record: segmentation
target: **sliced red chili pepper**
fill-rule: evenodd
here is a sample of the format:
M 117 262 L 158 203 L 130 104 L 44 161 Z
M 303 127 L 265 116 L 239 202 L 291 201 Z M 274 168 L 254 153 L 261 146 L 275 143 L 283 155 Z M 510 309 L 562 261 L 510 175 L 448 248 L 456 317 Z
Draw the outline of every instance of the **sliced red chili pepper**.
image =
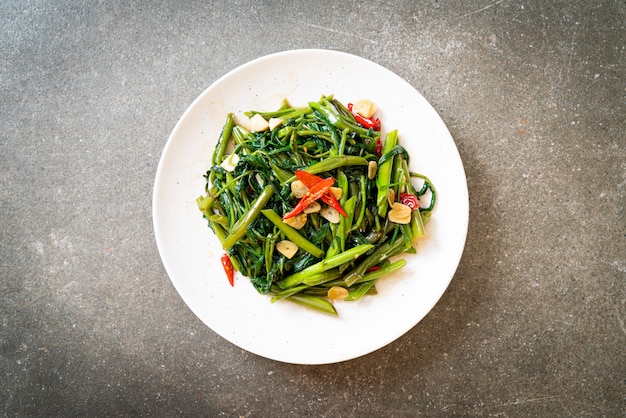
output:
M 300 202 L 293 208 L 293 210 L 284 215 L 282 219 L 284 220 L 295 216 L 301 213 L 312 203 L 323 196 L 327 192 L 329 192 L 330 188 L 334 183 L 334 178 L 330 177 L 317 183 L 312 187 L 309 190 L 305 196 L 301 198 Z
M 367 273 L 380 270 L 382 268 L 379 266 L 373 266 L 366 270 L 366 274 Z
M 407 206 L 413 210 L 415 210 L 419 209 L 419 200 L 417 196 L 412 194 L 406 193 L 401 193 L 400 195 L 399 202 Z
M 379 131 L 381 126 L 379 118 L 366 118 L 361 115 L 357 112 L 353 111 L 353 103 L 348 103 L 347 107 L 355 118 L 357 122 L 366 128 L 371 128 L 376 131 Z
M 380 157 L 382 156 L 382 151 L 383 143 L 381 139 L 379 138 L 378 137 L 376 144 L 376 146 L 375 151 L 377 156 Z
M 234 286 L 234 276 L 235 270 L 233 265 L 228 255 L 227 253 L 223 254 L 221 258 L 221 262 L 229 282 L 231 286 Z
M 324 179 L 319 176 L 309 173 L 303 170 L 296 170 L 295 174 L 298 179 L 310 190 L 317 184 Z M 345 217 L 347 217 L 347 214 L 330 190 L 329 190 L 319 198 L 325 203 L 330 206 L 337 210 L 339 213 Z M 283 219 L 287 219 L 284 216 Z
M 313 187 L 314 185 L 323 180 L 323 178 L 314 174 L 309 173 L 303 170 L 296 170 L 295 174 L 298 179 L 309 189 Z
M 320 198 L 323 202 L 337 210 L 339 213 L 345 217 L 347 217 L 347 214 L 333 194 L 329 190 L 329 192 L 325 194 Z

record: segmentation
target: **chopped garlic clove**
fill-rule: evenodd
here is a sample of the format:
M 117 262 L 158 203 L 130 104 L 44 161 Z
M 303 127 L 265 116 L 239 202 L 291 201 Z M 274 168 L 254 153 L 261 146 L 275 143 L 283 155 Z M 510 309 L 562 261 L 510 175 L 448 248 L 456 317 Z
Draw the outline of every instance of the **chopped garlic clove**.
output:
M 362 99 L 353 104 L 353 111 L 366 118 L 371 118 L 376 111 L 377 107 L 371 100 L 367 99 Z
M 290 185 L 291 190 L 294 195 L 296 198 L 300 198 L 304 197 L 307 193 L 309 189 L 308 188 L 303 182 L 299 180 L 294 180 Z
M 335 209 L 329 206 L 326 206 L 320 209 L 320 215 L 330 222 L 330 223 L 337 224 L 340 222 L 340 213 Z
M 282 119 L 278 118 L 270 118 L 269 123 L 269 127 L 270 131 L 272 131 L 279 126 L 283 124 L 284 121 Z
M 378 168 L 378 165 L 376 161 L 369 161 L 368 166 L 368 179 L 373 180 L 376 176 Z
M 283 220 L 284 223 L 294 228 L 295 229 L 301 229 L 306 224 L 307 220 L 307 214 L 305 213 L 301 213 L 301 214 L 291 217 L 287 219 Z
M 265 183 L 264 181 L 258 173 L 256 175 L 255 173 L 255 178 L 257 181 L 260 187 L 263 187 Z
M 347 297 L 349 292 L 346 288 L 339 286 L 333 286 L 328 290 L 327 294 L 328 298 L 332 300 L 342 300 L 346 298 Z
M 308 206 L 304 209 L 304 213 L 307 214 L 315 213 L 320 211 L 321 209 L 321 204 L 316 201 L 314 201 Z
M 391 188 L 389 188 L 387 192 L 387 196 L 389 205 L 393 205 L 393 204 L 395 201 L 395 196 L 396 198 L 395 191 Z
M 392 204 L 391 210 L 388 213 L 388 217 L 389 221 L 399 224 L 409 224 L 411 220 L 411 209 L 409 206 L 396 202 Z
M 289 259 L 290 259 L 295 255 L 298 250 L 299 247 L 294 243 L 288 240 L 284 240 L 279 242 L 276 244 L 276 249 L 282 254 Z
M 239 157 L 235 152 L 224 159 L 220 165 L 225 170 L 229 172 L 233 172 L 240 158 Z
M 343 195 L 343 191 L 341 188 L 337 187 L 331 187 L 330 190 L 333 195 L 337 200 L 341 199 L 342 195 Z
M 256 114 L 251 118 L 250 119 L 250 130 L 254 132 L 261 132 L 265 131 L 269 128 L 269 124 L 267 120 L 265 120 L 260 114 Z

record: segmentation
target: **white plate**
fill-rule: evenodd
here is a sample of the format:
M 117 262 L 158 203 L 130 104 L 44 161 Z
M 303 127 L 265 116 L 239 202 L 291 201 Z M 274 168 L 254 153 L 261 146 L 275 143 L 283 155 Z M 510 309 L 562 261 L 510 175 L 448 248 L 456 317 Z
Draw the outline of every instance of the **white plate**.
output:
M 360 57 L 330 50 L 293 50 L 261 57 L 237 68 L 219 79 L 198 97 L 179 120 L 166 144 L 157 170 L 153 199 L 153 218 L 156 240 L 164 265 L 173 284 L 190 309 L 211 329 L 230 342 L 255 354 L 279 361 L 300 364 L 327 364 L 355 358 L 383 347 L 411 329 L 432 309 L 450 283 L 462 255 L 467 232 L 469 208 L 466 179 L 459 153 L 449 132 L 437 113 L 415 89 L 400 77 L 381 66 Z M 436 209 L 426 227 L 427 235 L 417 244 L 418 254 L 406 256 L 406 268 L 377 282 L 378 295 L 366 297 L 356 302 L 337 302 L 338 318 L 306 309 L 287 301 L 271 304 L 268 297 L 259 295 L 246 278 L 238 274 L 234 288 L 228 284 L 220 263 L 223 250 L 196 207 L 195 200 L 204 190 L 203 174 L 209 169 L 212 152 L 228 111 L 240 115 L 247 110 L 274 110 L 284 97 L 295 107 L 331 94 L 344 103 L 368 97 L 378 105 L 383 128 L 399 130 L 400 143 L 409 151 L 411 170 L 426 174 L 433 182 L 438 192 Z

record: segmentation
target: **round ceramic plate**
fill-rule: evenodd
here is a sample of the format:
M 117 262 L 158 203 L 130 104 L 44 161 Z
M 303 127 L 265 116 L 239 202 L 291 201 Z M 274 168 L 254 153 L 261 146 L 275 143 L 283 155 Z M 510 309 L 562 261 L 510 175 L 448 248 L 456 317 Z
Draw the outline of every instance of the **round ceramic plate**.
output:
M 179 120 L 166 144 L 157 170 L 153 199 L 153 218 L 156 240 L 163 263 L 173 284 L 189 308 L 211 329 L 230 342 L 257 355 L 284 362 L 300 364 L 325 364 L 348 360 L 370 353 L 392 342 L 416 325 L 435 305 L 451 281 L 460 260 L 466 240 L 469 213 L 467 184 L 461 159 L 452 137 L 436 111 L 410 84 L 384 67 L 354 55 L 328 50 L 293 50 L 261 57 L 239 67 L 219 79 L 198 97 Z M 410 170 L 428 175 L 437 190 L 437 205 L 426 228 L 426 235 L 416 243 L 417 254 L 404 254 L 408 264 L 398 272 L 379 280 L 376 286 L 378 293 L 355 302 L 335 301 L 338 318 L 304 308 L 287 300 L 271 304 L 268 296 L 258 294 L 246 277 L 237 274 L 234 288 L 228 284 L 220 263 L 223 250 L 196 206 L 195 199 L 204 192 L 204 175 L 210 167 L 210 159 L 227 113 L 232 112 L 242 121 L 246 110 L 274 110 L 284 97 L 294 106 L 303 106 L 331 93 L 344 104 L 367 97 L 377 104 L 384 131 L 398 128 L 400 144 L 410 152 Z

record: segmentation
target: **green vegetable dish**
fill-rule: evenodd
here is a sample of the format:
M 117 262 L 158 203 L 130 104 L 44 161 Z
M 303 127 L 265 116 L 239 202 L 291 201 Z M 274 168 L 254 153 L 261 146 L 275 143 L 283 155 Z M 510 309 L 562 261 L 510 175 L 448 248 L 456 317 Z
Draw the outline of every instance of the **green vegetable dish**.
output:
M 271 303 L 284 299 L 336 316 L 335 300 L 356 301 L 365 295 L 376 294 L 375 284 L 378 279 L 405 266 L 406 262 L 402 257 L 392 257 L 404 253 L 415 253 L 414 242 L 424 234 L 424 226 L 430 218 L 436 199 L 435 188 L 426 176 L 409 171 L 409 154 L 399 143 L 397 130 L 391 130 L 382 137 L 380 120 L 376 116 L 376 105 L 367 99 L 345 105 L 331 95 L 302 107 L 292 107 L 285 99 L 276 111 L 247 111 L 246 127 L 236 121 L 233 114 L 228 114 L 211 160 L 211 167 L 207 172 L 205 194 L 197 199 L 198 207 L 225 250 L 221 263 L 232 286 L 236 270 L 248 278 L 259 293 L 271 295 Z

